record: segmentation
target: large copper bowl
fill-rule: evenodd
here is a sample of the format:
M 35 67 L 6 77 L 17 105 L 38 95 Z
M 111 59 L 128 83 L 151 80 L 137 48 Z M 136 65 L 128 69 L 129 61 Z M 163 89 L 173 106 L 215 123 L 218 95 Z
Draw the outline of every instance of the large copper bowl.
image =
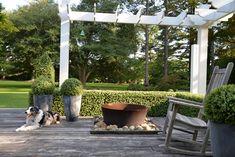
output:
M 134 104 L 118 103 L 109 103 L 111 104 L 106 104 L 102 105 L 102 111 L 104 122 L 108 125 L 116 125 L 119 127 L 128 126 L 132 126 L 130 125 L 136 126 L 144 123 L 145 118 L 147 114 L 147 109 L 145 106 L 141 105 Z

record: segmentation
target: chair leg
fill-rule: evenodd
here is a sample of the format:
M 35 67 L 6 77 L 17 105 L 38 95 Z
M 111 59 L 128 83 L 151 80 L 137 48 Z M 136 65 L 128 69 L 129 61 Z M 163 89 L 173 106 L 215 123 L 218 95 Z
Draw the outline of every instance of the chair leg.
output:
M 167 114 L 165 121 L 163 129 L 163 132 L 162 132 L 165 136 L 167 128 L 169 122 L 169 118 Z
M 172 105 L 174 104 L 170 103 L 169 104 L 165 121 L 163 129 L 163 135 L 167 134 L 166 133 L 167 127 L 168 127 L 169 119 L 169 113 L 168 115 L 169 112 L 168 111 L 171 111 L 172 109 Z
M 178 107 L 178 106 L 175 105 L 172 112 L 172 116 L 171 117 L 169 126 L 165 141 L 165 146 L 168 147 L 171 140 L 172 130 L 173 132 L 173 127 L 175 120 L 176 115 Z
M 206 149 L 208 143 L 210 131 L 209 122 L 208 123 L 207 128 L 205 136 L 203 140 L 201 151 L 201 154 L 205 155 Z

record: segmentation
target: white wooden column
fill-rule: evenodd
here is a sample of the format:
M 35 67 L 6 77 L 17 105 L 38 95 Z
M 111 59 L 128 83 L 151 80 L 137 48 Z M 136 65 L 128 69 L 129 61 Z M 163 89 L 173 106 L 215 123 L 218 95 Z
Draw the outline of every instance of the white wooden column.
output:
M 190 92 L 195 93 L 199 93 L 199 45 L 195 44 L 191 46 L 191 61 L 190 78 Z
M 197 41 L 199 46 L 199 65 L 198 82 L 198 93 L 202 94 L 206 94 L 207 76 L 207 58 L 208 54 L 207 50 L 208 46 L 208 27 L 206 26 L 200 26 L 198 29 Z
M 69 70 L 69 45 L 70 25 L 70 21 L 67 10 L 68 2 L 65 0 L 61 0 L 59 6 L 60 13 L 59 14 L 61 18 L 61 23 L 60 40 L 60 63 L 59 80 L 59 85 L 61 86 L 62 83 L 68 78 Z

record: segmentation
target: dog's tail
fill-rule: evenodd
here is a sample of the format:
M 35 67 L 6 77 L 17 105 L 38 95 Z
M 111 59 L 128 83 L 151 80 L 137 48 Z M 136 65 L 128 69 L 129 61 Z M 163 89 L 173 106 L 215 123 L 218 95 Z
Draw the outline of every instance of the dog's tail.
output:
M 58 113 L 54 113 L 53 117 L 54 115 L 54 119 L 56 124 L 60 124 L 61 120 L 60 115 Z

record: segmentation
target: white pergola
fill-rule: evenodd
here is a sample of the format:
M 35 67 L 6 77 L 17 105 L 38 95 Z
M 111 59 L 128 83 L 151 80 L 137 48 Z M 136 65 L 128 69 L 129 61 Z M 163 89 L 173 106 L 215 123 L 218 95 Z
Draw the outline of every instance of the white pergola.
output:
M 185 11 L 181 12 L 178 16 L 172 17 L 164 16 L 164 12 L 160 12 L 155 14 L 155 16 L 143 15 L 141 13 L 141 8 L 136 15 L 134 15 L 123 13 L 119 13 L 119 6 L 115 13 L 97 13 L 94 5 L 94 12 L 87 12 L 73 11 L 71 10 L 69 0 L 59 0 L 58 4 L 59 8 L 59 15 L 61 19 L 60 49 L 60 65 L 59 82 L 60 86 L 68 77 L 69 71 L 69 49 L 70 27 L 70 21 L 86 21 L 93 22 L 116 23 L 136 24 L 153 25 L 182 26 L 183 27 L 193 27 L 197 28 L 198 32 L 197 37 L 197 44 L 192 45 L 191 62 L 190 90 L 190 92 L 204 94 L 206 93 L 206 87 L 207 65 L 207 61 L 208 33 L 208 29 L 212 26 L 222 21 L 227 21 L 235 12 L 235 0 L 209 0 L 210 4 L 201 5 L 197 7 L 194 15 L 190 15 Z

